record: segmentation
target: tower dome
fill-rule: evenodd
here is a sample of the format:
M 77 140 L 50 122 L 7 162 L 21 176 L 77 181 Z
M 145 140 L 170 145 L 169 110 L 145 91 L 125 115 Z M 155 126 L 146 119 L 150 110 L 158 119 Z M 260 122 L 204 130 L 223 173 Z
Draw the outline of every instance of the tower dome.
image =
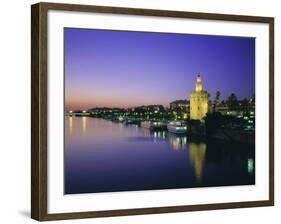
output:
M 199 73 L 196 78 L 196 92 L 198 92 L 202 91 L 202 81 Z

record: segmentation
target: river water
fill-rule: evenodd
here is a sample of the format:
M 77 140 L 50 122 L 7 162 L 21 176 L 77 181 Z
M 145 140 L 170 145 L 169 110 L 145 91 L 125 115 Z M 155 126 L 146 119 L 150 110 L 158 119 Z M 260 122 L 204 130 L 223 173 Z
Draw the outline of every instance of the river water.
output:
M 186 136 L 178 136 L 164 131 L 152 132 L 147 129 L 139 127 L 135 125 L 125 125 L 121 123 L 114 123 L 110 121 L 88 117 L 65 117 L 64 181 L 65 194 L 109 192 L 143 190 L 166 189 L 201 187 L 243 185 L 255 184 L 255 150 L 254 146 L 229 143 L 192 141 Z

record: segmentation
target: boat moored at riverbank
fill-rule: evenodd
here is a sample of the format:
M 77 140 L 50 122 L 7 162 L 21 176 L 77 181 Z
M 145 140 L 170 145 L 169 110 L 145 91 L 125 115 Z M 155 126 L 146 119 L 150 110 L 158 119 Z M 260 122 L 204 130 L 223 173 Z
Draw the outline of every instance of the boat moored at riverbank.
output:
M 141 123 L 141 127 L 149 129 L 153 131 L 158 130 L 166 130 L 167 128 L 167 123 L 163 121 L 142 121 Z
M 186 122 L 182 121 L 171 121 L 173 122 L 169 122 L 167 126 L 168 131 L 172 133 L 179 134 L 183 134 L 187 133 L 187 126 Z
M 128 119 L 124 121 L 124 124 L 129 125 L 140 125 L 141 120 L 140 122 L 140 120 L 132 119 Z

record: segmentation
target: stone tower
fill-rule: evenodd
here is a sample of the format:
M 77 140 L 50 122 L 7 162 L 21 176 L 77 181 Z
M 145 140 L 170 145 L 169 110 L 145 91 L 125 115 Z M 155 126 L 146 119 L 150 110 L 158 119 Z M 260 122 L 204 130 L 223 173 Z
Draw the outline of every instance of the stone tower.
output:
M 203 91 L 202 88 L 202 81 L 200 75 L 197 75 L 196 80 L 196 86 L 195 91 L 191 91 L 190 94 L 190 119 L 197 120 L 202 120 L 206 115 L 208 111 L 208 95 L 207 91 Z

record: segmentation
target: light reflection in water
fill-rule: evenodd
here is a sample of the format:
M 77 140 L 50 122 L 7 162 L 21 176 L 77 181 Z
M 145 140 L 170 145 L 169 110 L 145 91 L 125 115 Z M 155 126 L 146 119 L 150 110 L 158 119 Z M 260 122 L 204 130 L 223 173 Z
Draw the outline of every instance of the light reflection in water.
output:
M 154 131 L 153 134 L 153 140 L 155 143 L 158 142 L 165 140 L 165 134 L 164 137 L 163 139 L 163 133 L 165 132 L 161 131 L 163 132 L 159 131 Z
M 73 120 L 72 116 L 69 116 L 69 133 L 71 136 L 73 129 Z
M 173 150 L 181 150 L 186 149 L 187 141 L 187 137 L 185 136 L 179 136 L 171 134 L 170 135 L 170 143 L 172 147 Z
M 145 128 L 141 128 L 140 131 L 142 132 L 145 137 L 150 137 L 152 133 L 151 132 L 149 129 Z M 153 132 L 153 134 L 154 134 L 154 133 Z
M 86 132 L 86 129 L 87 117 L 82 117 L 82 128 L 83 132 Z
M 166 141 L 167 137 L 167 135 L 166 131 L 152 131 L 146 128 L 139 128 L 139 130 L 145 137 L 149 137 L 152 138 L 152 139 L 154 143 Z
M 205 158 L 206 150 L 206 144 L 204 143 L 190 143 L 189 146 L 189 154 L 190 162 L 195 172 L 196 181 L 199 183 L 202 181 L 202 172 Z
M 202 143 L 195 142 L 187 135 L 178 135 L 162 130 L 152 131 L 146 128 L 138 127 L 135 125 L 126 125 L 122 123 L 117 123 L 101 119 L 97 119 L 89 117 L 67 117 L 65 120 L 65 145 L 66 149 L 65 158 L 66 163 L 65 176 L 65 190 L 66 194 L 75 193 L 114 192 L 119 191 L 142 190 L 166 189 L 213 186 L 223 186 L 255 184 L 255 162 L 254 149 L 247 146 L 235 145 L 227 143 L 211 142 Z M 135 179 L 143 180 L 136 185 Z
M 154 132 L 154 138 L 157 138 L 157 132 Z
M 140 131 L 147 137 L 152 137 L 154 143 L 166 141 L 170 142 L 170 145 L 173 150 L 182 150 L 187 149 L 187 137 L 183 135 L 178 135 L 170 133 L 169 133 L 166 131 L 150 131 L 149 129 L 145 128 L 141 128 Z
M 249 174 L 253 174 L 254 168 L 254 160 L 252 159 L 248 159 L 248 172 Z

